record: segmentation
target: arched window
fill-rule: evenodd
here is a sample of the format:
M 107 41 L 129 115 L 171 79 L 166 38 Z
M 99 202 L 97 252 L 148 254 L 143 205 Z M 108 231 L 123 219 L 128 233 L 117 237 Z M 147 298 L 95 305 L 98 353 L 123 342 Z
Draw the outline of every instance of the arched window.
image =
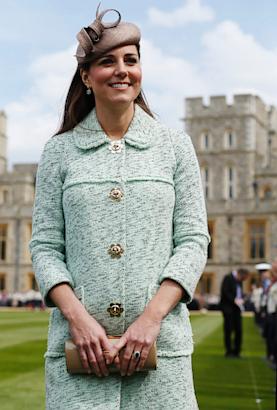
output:
M 200 142 L 200 144 L 201 150 L 207 151 L 211 149 L 212 142 L 211 137 L 210 131 L 206 130 L 201 133 Z
M 235 148 L 236 144 L 236 136 L 234 132 L 235 131 L 230 128 L 228 129 L 226 129 L 224 133 L 224 148 L 227 149 L 231 149 Z
M 212 195 L 211 177 L 211 173 L 210 169 L 206 166 L 205 166 L 201 168 L 202 182 L 203 187 L 204 195 L 206 199 L 211 199 Z
M 236 198 L 236 171 L 235 167 L 231 166 L 227 166 L 225 169 L 225 182 L 224 187 L 225 185 L 225 190 L 224 195 L 225 199 L 232 199 Z

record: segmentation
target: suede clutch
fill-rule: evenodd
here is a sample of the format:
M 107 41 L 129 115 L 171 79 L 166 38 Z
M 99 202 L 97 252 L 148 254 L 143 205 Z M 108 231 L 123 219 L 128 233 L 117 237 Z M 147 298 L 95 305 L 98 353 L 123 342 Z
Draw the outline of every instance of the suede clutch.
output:
M 65 342 L 65 351 L 67 371 L 71 374 L 87 374 L 87 371 L 83 367 L 80 358 L 78 350 L 76 346 L 71 339 Z M 157 369 L 157 354 L 156 341 L 152 346 L 150 350 L 144 366 L 140 371 L 144 371 L 155 370 Z M 110 373 L 119 373 L 119 369 L 113 364 L 108 366 Z M 111 343 L 115 343 L 121 336 L 108 336 Z M 124 348 L 120 351 L 119 355 L 122 355 L 124 352 Z

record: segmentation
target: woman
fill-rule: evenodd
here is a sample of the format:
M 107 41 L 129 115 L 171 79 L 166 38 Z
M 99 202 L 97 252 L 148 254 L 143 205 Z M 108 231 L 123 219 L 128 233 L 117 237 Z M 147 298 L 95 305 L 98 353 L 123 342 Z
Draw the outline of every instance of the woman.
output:
M 105 26 L 102 20 L 104 13 L 97 12 L 96 20 L 78 34 L 79 45 L 76 54 L 78 66 L 67 97 L 63 123 L 59 132 L 47 142 L 39 164 L 33 220 L 33 232 L 30 247 L 36 277 L 46 304 L 52 308 L 46 356 L 46 389 L 47 409 L 197 409 L 191 368 L 192 336 L 187 307 L 205 264 L 208 239 L 205 208 L 202 192 L 198 164 L 188 135 L 168 129 L 154 120 L 141 92 L 141 71 L 139 51 L 140 31 L 134 24 L 120 22 L 120 13 L 116 22 Z M 70 336 L 77 345 L 84 369 L 97 375 L 69 375 L 65 368 L 64 343 Z M 157 339 L 158 367 L 157 371 L 135 372 L 143 367 L 150 348 Z M 119 369 L 120 374 L 109 374 L 109 366 L 113 361 Z M 106 335 L 121 335 L 114 348 Z M 119 361 L 118 353 L 124 346 L 125 354 Z

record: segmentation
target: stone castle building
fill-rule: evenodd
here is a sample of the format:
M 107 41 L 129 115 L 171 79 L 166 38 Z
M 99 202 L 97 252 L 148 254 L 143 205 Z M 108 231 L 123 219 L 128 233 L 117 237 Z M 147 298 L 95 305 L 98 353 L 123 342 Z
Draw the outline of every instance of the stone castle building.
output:
M 255 267 L 257 263 L 265 261 L 270 262 L 277 256 L 277 111 L 275 107 L 267 107 L 259 97 L 252 95 L 235 95 L 232 104 L 228 105 L 224 96 L 211 96 L 209 105 L 204 105 L 202 98 L 186 98 L 186 114 L 185 118 L 186 130 L 191 137 L 196 150 L 201 169 L 203 187 L 206 199 L 210 234 L 212 239 L 209 249 L 208 263 L 197 290 L 203 294 L 218 294 L 223 276 L 234 268 L 243 267 L 249 269 L 253 278 L 256 274 Z M 246 289 L 250 290 L 251 277 L 246 285 Z
M 271 261 L 277 254 L 277 111 L 275 107 L 266 107 L 259 97 L 251 95 L 235 95 L 233 105 L 228 105 L 224 96 L 211 97 L 209 105 L 205 107 L 202 98 L 187 98 L 186 103 L 186 131 L 191 136 L 199 159 L 207 205 L 210 232 L 212 239 L 209 249 L 209 259 L 204 273 L 198 287 L 198 291 L 203 294 L 218 294 L 223 275 L 232 269 L 240 266 L 247 267 L 255 276 L 255 264 L 264 261 Z M 7 150 L 6 117 L 0 110 L 0 291 L 5 289 L 9 292 L 37 289 L 29 253 L 28 244 L 31 237 L 31 222 L 37 164 L 15 164 L 11 172 L 7 171 Z
M 28 247 L 28 243 L 31 237 L 31 228 L 32 208 L 34 199 L 35 177 L 37 164 L 16 164 L 10 173 L 7 169 L 7 146 L 6 123 L 6 117 L 4 112 L 0 110 L 0 290 L 6 290 L 9 292 L 22 291 L 26 291 L 30 289 L 36 289 L 36 284 L 32 268 Z

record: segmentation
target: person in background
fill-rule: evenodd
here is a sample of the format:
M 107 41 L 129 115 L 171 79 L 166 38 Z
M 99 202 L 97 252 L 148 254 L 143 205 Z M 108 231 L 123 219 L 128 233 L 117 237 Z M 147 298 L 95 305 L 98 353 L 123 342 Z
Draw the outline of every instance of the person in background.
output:
M 260 325 L 262 333 L 263 335 L 266 330 L 266 326 L 267 320 L 266 321 L 267 315 L 267 298 L 269 287 L 271 283 L 271 265 L 268 263 L 260 263 L 255 266 L 260 276 L 260 279 L 262 290 L 260 298 Z
M 276 370 L 277 356 L 277 257 L 272 264 L 271 279 L 271 283 L 268 289 L 267 298 L 267 331 L 266 336 L 268 359 L 271 366 Z
M 253 305 L 255 323 L 260 329 L 261 325 L 261 298 L 263 291 L 260 278 L 259 279 L 252 283 L 251 292 L 251 297 L 250 299 Z
M 266 347 L 266 359 L 269 360 L 270 352 L 270 347 L 268 341 L 270 340 L 268 339 L 269 325 L 267 307 L 268 293 L 271 283 L 271 265 L 267 263 L 263 263 L 256 265 L 256 267 L 260 273 L 262 288 L 261 300 L 260 304 L 261 306 L 260 310 L 261 324 L 261 334 L 265 341 Z
M 221 287 L 221 301 L 220 303 L 223 314 L 224 322 L 224 331 L 225 357 L 234 357 L 239 358 L 240 356 L 242 341 L 242 326 L 241 313 L 244 309 L 243 300 L 242 282 L 247 279 L 249 273 L 247 269 L 239 268 L 226 275 L 223 280 Z

